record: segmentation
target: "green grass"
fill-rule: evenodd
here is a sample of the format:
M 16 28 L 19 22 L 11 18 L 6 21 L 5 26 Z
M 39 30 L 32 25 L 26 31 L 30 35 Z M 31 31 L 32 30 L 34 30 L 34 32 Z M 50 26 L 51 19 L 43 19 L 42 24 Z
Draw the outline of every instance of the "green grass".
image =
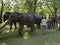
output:
M 13 27 L 13 31 L 12 32 L 8 32 L 9 28 L 5 27 L 7 28 L 2 29 L 3 31 L 0 35 L 0 45 L 60 45 L 60 31 L 57 31 L 57 28 L 53 28 L 52 27 L 51 32 L 45 34 L 47 35 L 43 35 L 42 30 L 43 29 L 36 29 L 33 33 L 29 33 L 30 29 L 28 28 L 23 28 L 26 29 L 22 32 L 24 32 L 22 36 L 18 35 L 17 29 L 15 32 Z

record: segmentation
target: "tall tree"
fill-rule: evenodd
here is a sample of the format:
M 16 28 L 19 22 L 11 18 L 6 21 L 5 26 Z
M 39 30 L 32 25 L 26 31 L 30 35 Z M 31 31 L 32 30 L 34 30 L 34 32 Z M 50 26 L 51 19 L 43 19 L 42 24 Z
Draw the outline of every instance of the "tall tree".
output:
M 3 0 L 1 0 L 1 3 L 2 7 L 1 5 L 0 17 L 0 23 L 2 23 L 2 19 L 3 9 L 4 5 L 3 4 Z
M 37 0 L 34 0 L 34 13 L 36 13 L 36 6 Z

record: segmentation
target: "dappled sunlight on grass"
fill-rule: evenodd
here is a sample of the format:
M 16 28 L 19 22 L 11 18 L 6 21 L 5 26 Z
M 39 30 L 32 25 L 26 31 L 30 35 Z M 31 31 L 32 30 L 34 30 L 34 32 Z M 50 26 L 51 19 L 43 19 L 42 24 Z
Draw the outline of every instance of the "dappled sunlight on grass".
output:
M 56 30 L 46 30 L 49 32 L 54 32 L 58 30 Z
M 45 45 L 52 45 L 49 43 L 45 43 Z
M 2 32 L 5 33 L 9 33 L 10 31 L 10 26 L 8 24 L 7 26 L 0 30 L 4 31 Z M 12 33 L 15 29 L 15 27 L 13 25 L 11 31 Z
M 8 45 L 5 43 L 1 43 L 0 45 Z
M 0 34 L 0 45 L 60 45 L 60 32 L 56 30 L 58 29 L 56 28 L 52 28 L 49 30 L 48 28 L 47 31 L 51 31 L 53 33 L 48 33 L 45 35 L 43 35 L 42 30 L 43 29 L 37 29 L 37 27 L 33 33 L 29 31 L 31 31 L 31 29 L 30 28 L 24 27 L 23 31 L 23 35 L 21 36 L 22 35 L 18 35 L 18 31 L 14 30 L 14 27 L 13 27 L 11 32 L 8 31 L 10 31 L 9 28 L 6 27 L 2 30 L 4 30 L 4 32 Z M 4 42 L 5 42 L 5 43 L 4 44 Z
M 4 23 L 0 24 L 0 26 L 2 26 L 6 23 L 2 22 Z
M 6 30 L 3 29 L 3 33 L 7 33 L 15 31 L 12 29 L 11 31 L 7 28 L 5 28 Z
M 59 28 L 59 23 L 58 26 Z
M 45 45 L 60 45 L 60 43 L 52 42 L 50 43 L 46 42 Z
M 52 42 L 52 45 L 60 45 L 60 43 Z
M 9 30 L 7 30 L 3 32 L 8 33 L 9 33 Z
M 25 39 L 28 39 L 29 37 L 29 33 L 27 32 L 26 31 L 23 35 L 24 40 Z
M 36 31 L 37 32 L 39 32 L 38 28 Z

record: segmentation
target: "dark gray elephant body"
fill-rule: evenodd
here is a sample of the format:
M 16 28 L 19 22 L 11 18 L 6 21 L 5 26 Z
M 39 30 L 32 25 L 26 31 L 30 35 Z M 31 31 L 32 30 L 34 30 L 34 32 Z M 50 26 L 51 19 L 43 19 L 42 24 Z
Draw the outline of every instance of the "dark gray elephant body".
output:
M 60 16 L 56 17 L 58 18 L 58 22 L 60 25 Z
M 3 17 L 3 21 L 5 22 L 9 17 L 11 13 L 12 12 L 5 12 L 4 16 Z
M 31 31 L 35 30 L 34 29 L 35 19 L 33 15 L 32 17 L 32 15 L 27 13 L 23 13 L 13 12 L 10 17 L 9 17 L 7 22 L 0 28 L 1 29 L 6 26 L 6 25 L 11 23 L 12 22 L 19 22 L 19 27 L 18 31 L 19 33 L 23 30 L 23 26 L 26 25 L 27 25 L 31 27 Z
M 60 16 L 57 16 L 57 20 L 59 25 L 59 31 L 60 29 Z
M 20 21 L 19 26 L 20 24 L 19 28 L 19 32 L 23 30 L 23 26 L 26 25 L 30 27 L 31 27 L 31 32 L 35 30 L 34 29 L 35 19 L 33 15 L 28 13 L 23 13 L 20 18 Z
M 48 17 L 50 18 L 52 22 L 52 26 L 56 26 L 57 20 L 57 15 L 53 14 Z
M 39 28 L 40 28 L 40 24 L 42 19 L 45 18 L 46 18 L 46 16 L 41 14 L 33 14 L 33 15 L 35 19 L 35 25 L 36 23 Z
M 12 12 L 5 12 L 4 17 L 3 15 L 3 20 L 5 23 L 6 19 L 7 21 L 10 16 L 11 16 Z M 15 29 L 17 29 L 16 22 L 11 22 L 10 24 L 9 22 L 10 30 L 11 31 L 13 23 L 15 27 Z

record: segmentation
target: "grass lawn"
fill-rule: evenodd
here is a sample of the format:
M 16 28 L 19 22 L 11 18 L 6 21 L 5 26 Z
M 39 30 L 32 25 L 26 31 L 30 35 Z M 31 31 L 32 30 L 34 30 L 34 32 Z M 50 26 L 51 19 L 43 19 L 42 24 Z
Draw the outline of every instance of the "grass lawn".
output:
M 18 30 L 14 31 L 14 28 L 12 32 L 7 31 L 10 29 L 6 27 L 3 29 L 1 30 L 5 30 L 0 34 L 0 45 L 60 45 L 60 31 L 55 31 L 58 29 L 56 28 L 51 29 L 51 32 L 50 32 L 45 35 L 43 35 L 42 30 L 43 29 L 36 29 L 33 33 L 29 34 L 29 32 L 27 30 L 31 31 L 29 30 L 31 29 L 25 28 L 24 32 L 22 36 L 19 36 L 17 31 Z

